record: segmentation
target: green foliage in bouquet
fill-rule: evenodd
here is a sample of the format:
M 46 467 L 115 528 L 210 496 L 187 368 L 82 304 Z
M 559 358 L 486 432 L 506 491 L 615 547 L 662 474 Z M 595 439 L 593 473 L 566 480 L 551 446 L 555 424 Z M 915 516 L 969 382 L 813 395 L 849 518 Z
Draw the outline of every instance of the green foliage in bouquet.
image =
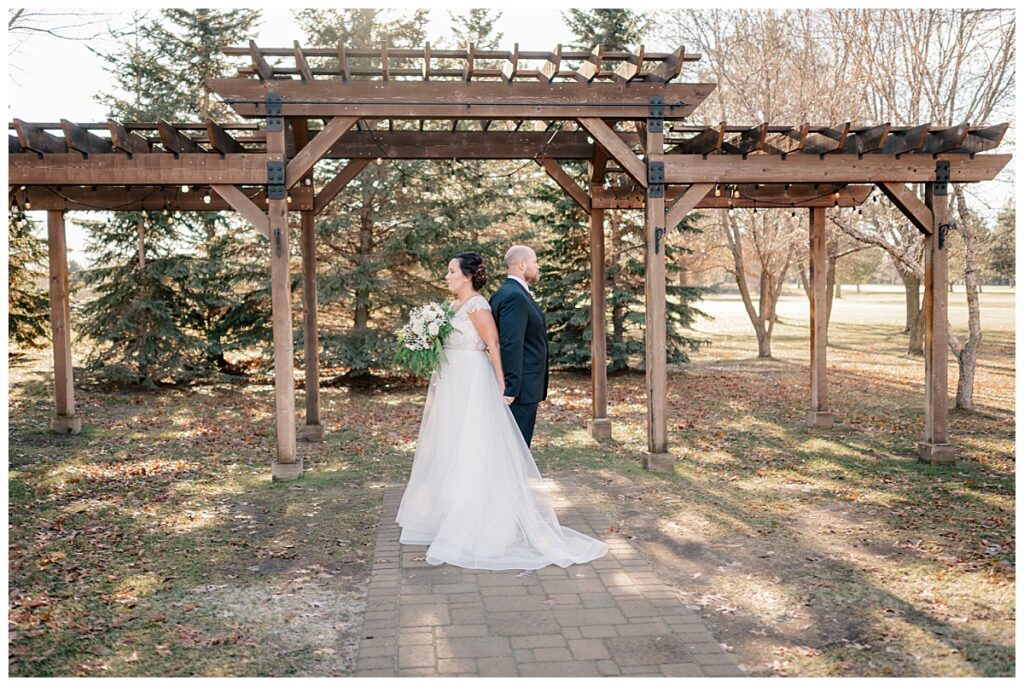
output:
M 444 340 L 454 331 L 451 321 L 451 313 L 448 308 L 435 302 L 412 310 L 408 323 L 398 331 L 398 345 L 394 360 L 396 364 L 406 369 L 417 377 L 426 379 L 446 361 L 443 349 Z

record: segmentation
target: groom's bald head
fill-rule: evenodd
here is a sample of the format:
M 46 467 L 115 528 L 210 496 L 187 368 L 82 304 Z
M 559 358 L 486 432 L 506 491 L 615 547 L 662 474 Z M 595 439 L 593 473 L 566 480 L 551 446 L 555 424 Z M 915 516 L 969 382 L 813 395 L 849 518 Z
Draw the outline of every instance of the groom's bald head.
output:
M 509 276 L 517 276 L 532 284 L 537 283 L 539 276 L 539 267 L 535 251 L 530 247 L 523 245 L 514 245 L 506 251 L 504 262 Z
M 505 253 L 504 262 L 506 269 L 511 270 L 521 264 L 536 258 L 535 252 L 530 247 L 523 245 L 514 245 Z

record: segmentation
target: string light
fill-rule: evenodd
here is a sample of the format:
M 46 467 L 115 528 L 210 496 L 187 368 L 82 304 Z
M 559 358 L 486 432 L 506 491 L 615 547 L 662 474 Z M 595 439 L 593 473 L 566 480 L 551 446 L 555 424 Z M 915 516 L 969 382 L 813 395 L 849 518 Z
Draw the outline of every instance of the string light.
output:
M 740 193 L 738 189 L 738 186 L 734 186 L 733 197 L 738 199 L 740 197 Z
M 310 177 L 306 177 L 303 182 L 305 186 L 311 186 L 313 182 L 312 178 Z
M 837 190 L 834 194 L 834 206 L 839 208 L 839 204 L 840 194 Z
M 31 208 L 31 203 L 28 192 L 26 190 L 25 193 L 25 200 L 24 209 L 26 210 L 30 210 Z
M 181 211 L 176 209 L 173 213 L 172 216 L 176 218 L 179 218 L 181 215 Z
M 731 198 L 728 203 L 728 212 L 730 215 L 733 214 L 733 203 Z
M 794 207 L 792 210 L 791 208 L 791 217 L 796 217 L 796 211 Z
M 190 189 L 189 185 L 184 183 L 181 187 L 181 192 L 184 193 L 188 193 Z
M 291 204 L 292 200 L 290 193 L 286 195 L 286 202 L 287 204 Z
M 714 194 L 716 197 L 720 197 L 721 193 L 721 191 L 718 184 L 715 184 Z
M 375 162 L 378 166 L 383 164 L 383 158 L 381 157 L 377 157 L 375 161 Z
M 209 192 L 208 192 L 204 194 L 203 199 L 204 204 L 209 204 L 213 201 Z

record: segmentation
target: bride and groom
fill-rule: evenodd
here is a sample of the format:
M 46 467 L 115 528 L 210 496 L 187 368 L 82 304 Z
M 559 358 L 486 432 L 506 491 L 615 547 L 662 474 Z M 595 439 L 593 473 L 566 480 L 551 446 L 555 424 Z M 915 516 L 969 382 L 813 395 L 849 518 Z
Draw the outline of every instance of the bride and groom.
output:
M 478 293 L 487 281 L 487 270 L 477 252 L 460 253 L 449 262 L 446 284 L 456 299 L 452 306 L 454 331 L 444 341 L 446 361 L 430 381 L 411 473 L 397 515 L 402 544 L 427 545 L 426 562 L 437 565 L 446 562 L 460 567 L 491 570 L 536 569 L 552 564 L 565 567 L 602 557 L 608 551 L 605 543 L 559 524 L 543 480 L 530 451 L 538 403 L 546 398 L 548 378 L 547 341 L 544 316 L 529 289 L 540 277 L 536 254 L 530 247 L 516 245 L 505 254 L 506 280 L 488 301 Z

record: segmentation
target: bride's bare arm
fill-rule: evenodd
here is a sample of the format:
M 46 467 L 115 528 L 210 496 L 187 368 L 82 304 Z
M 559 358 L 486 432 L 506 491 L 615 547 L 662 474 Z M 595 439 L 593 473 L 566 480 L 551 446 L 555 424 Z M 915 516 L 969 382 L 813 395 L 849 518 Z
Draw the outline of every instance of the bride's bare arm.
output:
M 492 313 L 488 310 L 482 310 L 475 312 L 469 313 L 469 317 L 479 335 L 484 342 L 498 381 L 499 390 L 504 391 L 505 380 L 501 361 L 499 337 L 497 329 Z

